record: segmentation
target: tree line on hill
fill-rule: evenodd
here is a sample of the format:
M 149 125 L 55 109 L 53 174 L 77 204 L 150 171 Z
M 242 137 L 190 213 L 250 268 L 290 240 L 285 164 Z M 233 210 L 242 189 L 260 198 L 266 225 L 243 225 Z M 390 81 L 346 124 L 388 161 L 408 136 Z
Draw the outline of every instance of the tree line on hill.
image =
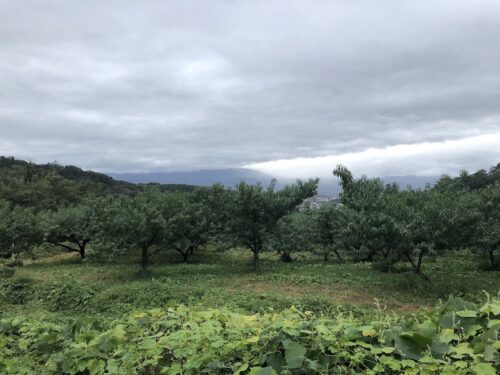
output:
M 33 208 L 37 211 L 42 210 L 53 210 L 62 206 L 75 205 L 89 197 L 111 195 L 133 195 L 142 191 L 149 186 L 156 186 L 162 191 L 192 191 L 195 187 L 190 185 L 170 184 L 166 185 L 156 184 L 134 184 L 123 181 L 118 181 L 104 174 L 91 171 L 86 171 L 74 166 L 62 166 L 57 163 L 38 164 L 9 157 L 0 156 L 0 199 L 4 199 L 14 205 Z
M 56 200 L 47 208 L 35 201 L 32 206 L 0 191 L 0 257 L 9 258 L 33 249 L 45 242 L 85 258 L 90 248 L 93 255 L 118 259 L 126 254 L 136 253 L 145 271 L 158 252 L 177 251 L 185 262 L 189 262 L 193 254 L 209 244 L 215 244 L 221 248 L 238 246 L 247 248 L 253 256 L 253 268 L 258 269 L 262 251 L 277 251 L 284 262 L 291 262 L 298 251 L 310 251 L 321 256 L 327 262 L 332 255 L 339 261 L 369 261 L 377 269 L 387 272 L 404 263 L 422 279 L 428 280 L 422 266 L 426 257 L 466 248 L 475 253 L 493 269 L 500 269 L 498 250 L 500 246 L 500 164 L 488 170 L 470 174 L 463 172 L 458 178 L 442 177 L 435 186 L 421 190 L 401 189 L 395 184 L 384 185 L 380 179 L 354 178 L 348 169 L 339 165 L 333 172 L 342 182 L 341 204 L 332 202 L 315 209 L 301 203 L 316 193 L 318 180 L 298 181 L 278 191 L 272 183 L 269 187 L 242 183 L 230 189 L 218 184 L 208 187 L 179 190 L 148 186 L 120 193 L 121 186 L 114 186 L 109 182 L 102 182 L 118 189 L 114 194 L 82 194 L 75 200 Z M 33 184 L 29 177 L 23 184 Z M 7 168 L 24 168 L 18 164 Z M 77 170 L 73 175 L 82 175 Z

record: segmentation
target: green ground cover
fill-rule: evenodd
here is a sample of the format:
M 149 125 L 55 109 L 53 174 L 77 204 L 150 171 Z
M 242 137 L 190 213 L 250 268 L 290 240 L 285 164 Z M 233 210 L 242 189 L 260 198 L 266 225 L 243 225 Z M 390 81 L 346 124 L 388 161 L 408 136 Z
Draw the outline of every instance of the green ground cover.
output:
M 356 373 L 495 374 L 499 363 L 500 306 L 497 298 L 500 287 L 498 272 L 479 270 L 473 257 L 466 253 L 454 253 L 428 261 L 424 269 L 432 280 L 429 284 L 409 270 L 383 274 L 368 263 L 324 261 L 310 253 L 296 253 L 293 263 L 283 263 L 275 253 L 264 253 L 259 273 L 252 272 L 250 254 L 243 250 L 218 251 L 208 249 L 195 255 L 191 264 L 183 264 L 175 254 L 157 258 L 147 274 L 140 272 L 135 258 L 124 258 L 124 263 L 82 262 L 72 254 L 51 255 L 17 268 L 14 274 L 7 272 L 1 277 L 0 316 L 0 373 L 15 374 L 232 374 L 352 374 Z M 455 296 L 447 303 L 449 294 Z
M 298 253 L 293 263 L 282 263 L 274 253 L 266 253 L 262 260 L 261 270 L 256 273 L 251 271 L 249 254 L 242 250 L 234 250 L 222 253 L 214 250 L 198 253 L 191 264 L 181 264 L 175 254 L 157 260 L 146 275 L 140 272 L 133 259 L 123 263 L 82 263 L 73 255 L 52 256 L 49 261 L 41 261 L 19 268 L 9 282 L 26 279 L 27 288 L 20 287 L 18 292 L 26 294 L 21 304 L 8 303 L 4 310 L 26 309 L 57 311 L 73 310 L 76 314 L 128 312 L 132 309 L 164 307 L 179 304 L 198 305 L 209 308 L 227 307 L 237 311 L 254 313 L 271 308 L 280 309 L 293 305 L 316 311 L 347 304 L 351 308 L 372 309 L 377 302 L 389 311 L 411 312 L 432 307 L 441 299 L 447 299 L 450 294 L 472 300 L 479 300 L 482 290 L 494 295 L 500 290 L 500 278 L 497 272 L 479 270 L 473 258 L 469 255 L 454 252 L 427 262 L 425 270 L 431 278 L 431 283 L 425 282 L 408 270 L 391 273 L 383 273 L 373 269 L 369 263 L 333 262 L 325 263 L 310 253 Z M 15 302 L 15 287 L 10 287 L 10 302 Z M 72 305 L 64 302 L 69 297 L 78 299 Z

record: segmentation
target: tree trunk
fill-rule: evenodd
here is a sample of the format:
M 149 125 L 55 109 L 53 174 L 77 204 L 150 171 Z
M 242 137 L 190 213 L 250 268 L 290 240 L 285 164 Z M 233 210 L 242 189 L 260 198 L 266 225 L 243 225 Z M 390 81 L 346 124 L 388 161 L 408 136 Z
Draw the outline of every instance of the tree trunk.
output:
M 405 256 L 412 267 L 413 271 L 421 278 L 426 282 L 430 282 L 430 281 L 429 277 L 421 272 L 421 266 L 423 254 L 423 250 L 420 250 L 418 261 L 416 264 L 414 260 L 408 253 L 405 253 Z
M 141 261 L 142 271 L 146 272 L 149 265 L 149 255 L 150 257 L 149 250 L 150 246 L 152 246 L 158 235 L 158 232 L 155 232 L 148 241 L 144 244 L 142 248 Z
M 148 248 L 147 246 L 142 248 L 141 261 L 141 266 L 143 271 L 146 272 L 149 264 L 149 251 L 148 253 L 149 246 Z
M 286 263 L 291 263 L 293 260 L 290 254 L 286 252 L 282 252 L 281 255 L 281 260 Z
M 193 246 L 189 246 L 188 249 L 187 248 L 184 252 L 181 248 L 176 247 L 175 250 L 181 255 L 183 259 L 183 263 L 189 263 L 189 258 L 194 252 L 194 248 Z
M 387 259 L 390 253 L 390 249 L 386 250 L 388 251 L 381 250 L 381 251 L 383 255 L 383 259 Z
M 491 266 L 494 271 L 496 268 L 495 256 L 494 252 L 496 248 L 496 244 L 494 247 L 490 248 L 490 250 L 488 252 L 490 263 Z
M 259 249 L 257 248 L 253 249 L 252 248 L 253 254 L 253 270 L 258 272 L 260 263 L 259 254 Z
M 48 241 L 50 243 L 61 247 L 65 249 L 70 252 L 78 252 L 82 260 L 83 259 L 85 258 L 85 250 L 86 244 L 90 241 L 85 241 L 81 244 L 78 242 L 76 242 L 78 249 L 75 248 L 58 242 Z
M 85 254 L 86 246 L 89 242 L 89 240 L 83 240 L 81 244 L 78 241 L 79 253 L 82 260 L 85 258 Z
M 426 252 L 426 250 L 422 249 L 421 248 L 418 256 L 418 260 L 417 267 L 420 273 L 423 257 Z
M 340 262 L 344 261 L 343 260 L 340 255 L 337 249 L 333 249 L 334 252 Z
M 325 263 L 328 262 L 329 256 L 329 251 L 325 251 L 324 253 L 323 260 Z

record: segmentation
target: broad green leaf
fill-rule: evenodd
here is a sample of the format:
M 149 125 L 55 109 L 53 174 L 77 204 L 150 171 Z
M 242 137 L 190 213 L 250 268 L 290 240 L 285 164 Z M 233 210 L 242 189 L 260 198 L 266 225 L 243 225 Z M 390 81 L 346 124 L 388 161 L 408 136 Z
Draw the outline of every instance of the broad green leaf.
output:
M 236 369 L 235 373 L 236 375 L 241 373 L 245 371 L 249 368 L 249 364 L 247 363 L 245 363 L 241 365 Z
M 500 319 L 493 319 L 488 322 L 488 328 L 499 329 L 500 329 Z
M 157 343 L 155 339 L 150 338 L 146 338 L 143 342 L 140 343 L 140 348 L 143 350 L 152 350 L 156 348 L 157 347 Z
M 272 368 L 279 373 L 280 373 L 282 369 L 285 365 L 286 364 L 285 359 L 280 352 L 274 352 L 269 354 L 268 354 L 266 362 L 266 364 L 271 365 Z
M 478 314 L 476 311 L 468 310 L 462 310 L 464 311 L 459 311 L 455 313 L 460 317 L 465 318 L 473 318 L 478 316 Z
M 475 374 L 480 375 L 496 375 L 496 372 L 492 365 L 491 365 L 487 363 L 482 363 L 475 365 L 473 368 Z
M 374 354 L 389 354 L 393 352 L 394 352 L 395 348 L 391 347 L 383 347 L 381 348 L 373 347 L 369 350 Z
M 437 340 L 433 340 L 432 344 L 430 348 L 431 348 L 432 355 L 438 358 L 442 359 L 446 353 L 448 353 L 449 348 L 448 344 L 445 343 Z
M 307 350 L 304 346 L 291 340 L 287 340 L 283 342 L 285 350 L 285 357 L 286 363 L 288 368 L 292 369 L 301 367 Z
M 481 312 L 491 313 L 496 316 L 499 315 L 500 315 L 500 302 L 497 302 L 495 301 L 488 304 L 487 304 L 480 309 Z
M 453 329 L 443 329 L 440 334 L 439 337 L 440 341 L 444 342 L 445 343 L 449 343 L 454 340 L 458 340 L 459 338 L 460 337 L 456 334 L 455 334 Z
M 365 326 L 361 327 L 362 336 L 369 337 L 373 336 L 377 334 L 377 331 L 371 326 Z
M 455 323 L 453 318 L 453 314 L 449 313 L 442 316 L 438 319 L 439 326 L 442 328 L 453 328 Z
M 461 343 L 455 347 L 455 352 L 460 355 L 464 355 L 466 354 L 472 356 L 474 355 L 473 349 L 466 343 Z
M 386 366 L 395 371 L 399 371 L 401 368 L 401 364 L 398 360 L 393 357 L 390 357 L 384 355 L 379 358 L 379 362 Z
M 400 335 L 405 338 L 406 338 L 423 347 L 432 344 L 432 338 L 428 336 L 425 336 L 416 332 L 404 332 Z
M 405 359 L 401 360 L 401 365 L 406 368 L 414 368 L 416 365 L 415 361 L 411 360 L 410 360 Z
M 266 368 L 258 367 L 254 367 L 250 370 L 249 375 L 277 375 L 276 371 L 271 367 L 264 367 Z

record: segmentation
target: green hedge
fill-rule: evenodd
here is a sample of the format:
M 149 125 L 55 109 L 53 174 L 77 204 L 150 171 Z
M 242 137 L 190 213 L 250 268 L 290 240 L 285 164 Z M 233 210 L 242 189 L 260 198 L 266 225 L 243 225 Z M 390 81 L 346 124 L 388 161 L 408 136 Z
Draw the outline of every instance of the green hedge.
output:
M 480 307 L 453 297 L 447 303 L 431 312 L 408 316 L 387 315 L 381 311 L 369 317 L 360 317 L 346 312 L 325 316 L 300 311 L 293 307 L 281 312 L 250 315 L 243 315 L 224 310 L 197 311 L 184 307 L 135 312 L 113 321 L 104 321 L 96 317 L 83 321 L 53 321 L 43 318 L 34 319 L 21 317 L 0 319 L 0 373 L 5 374 L 264 374 L 401 374 L 474 374 L 495 375 L 500 367 L 499 341 L 500 315 L 500 299 L 494 298 Z

